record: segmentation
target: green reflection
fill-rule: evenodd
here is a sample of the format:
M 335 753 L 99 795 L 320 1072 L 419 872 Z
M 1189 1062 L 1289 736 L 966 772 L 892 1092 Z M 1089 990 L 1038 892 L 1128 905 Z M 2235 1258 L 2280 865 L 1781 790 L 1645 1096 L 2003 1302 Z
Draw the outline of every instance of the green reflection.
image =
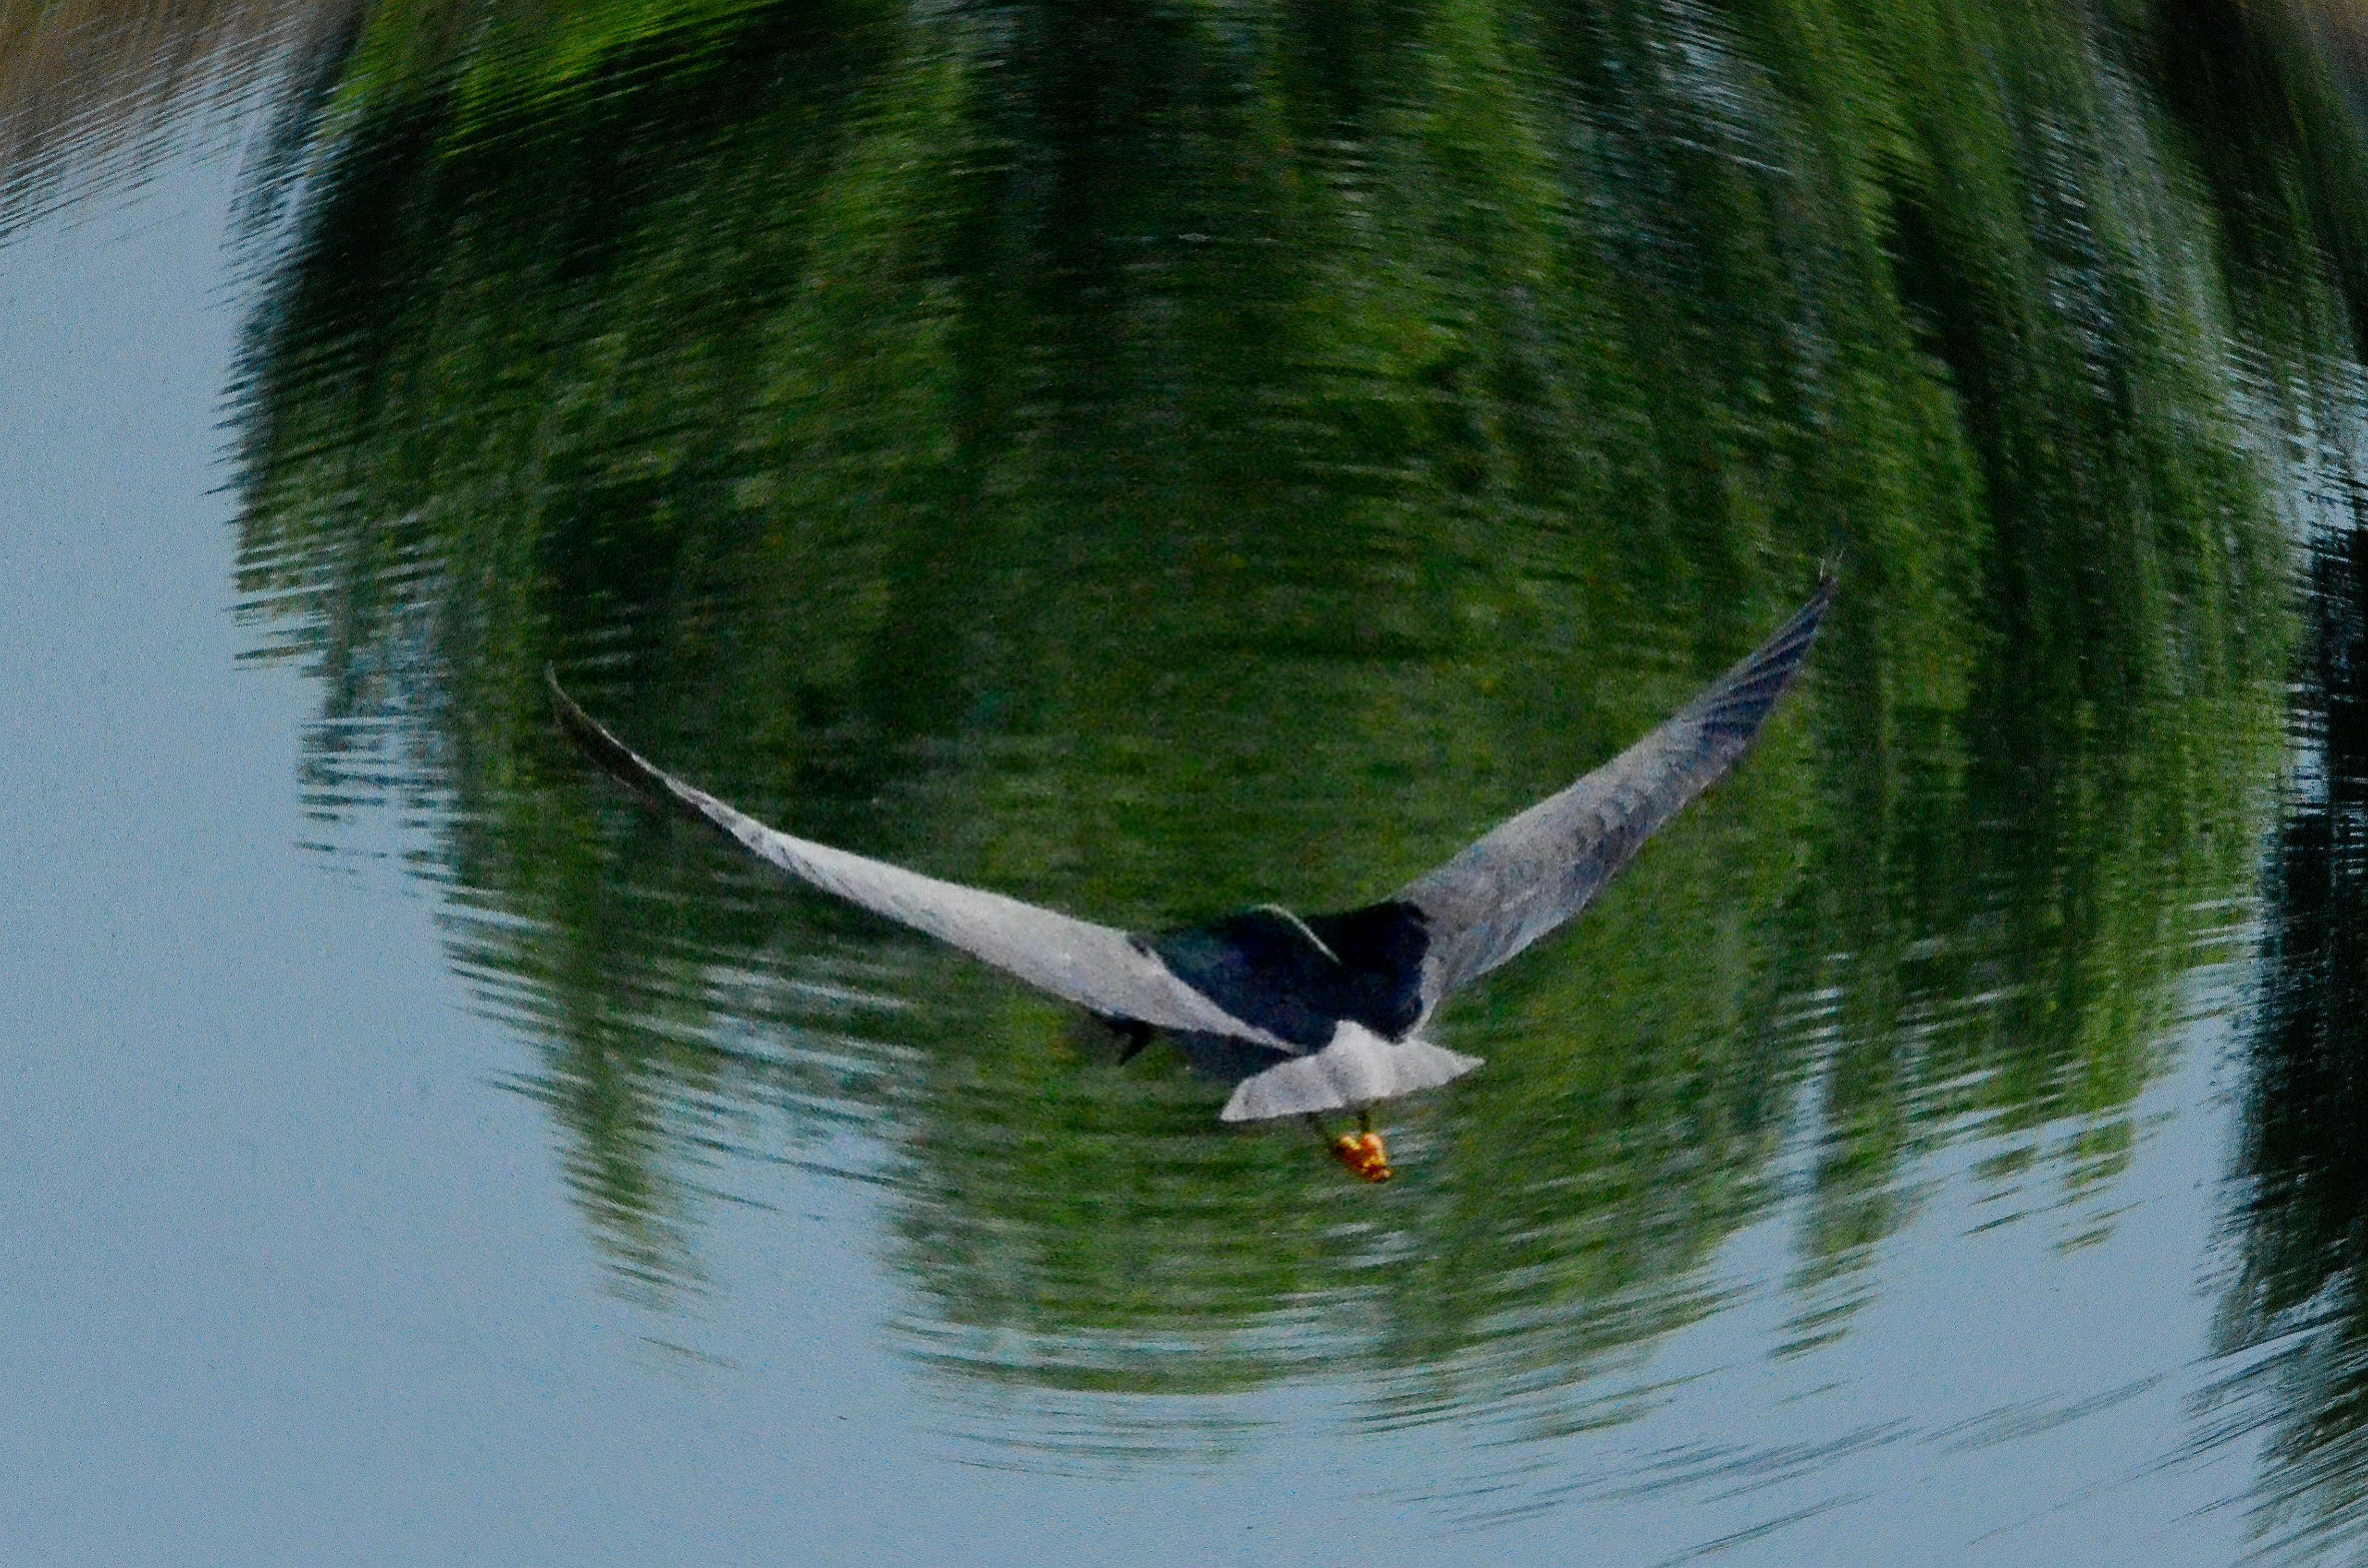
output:
M 2298 472 L 2292 494 L 2295 529 L 2305 544 L 2308 631 L 2285 717 L 2293 751 L 2263 878 L 2260 965 L 2252 988 L 2239 1148 L 2229 1187 L 2228 1254 L 2214 1339 L 2223 1374 L 2200 1400 L 2195 1450 L 2251 1436 L 2262 1458 L 2248 1506 L 2262 1559 L 2314 1562 L 2341 1551 L 2368 1517 L 2368 1326 L 2360 1281 L 2367 1196 L 2360 1140 L 2363 934 L 2361 920 L 2362 796 L 2368 792 L 2368 733 L 2362 730 L 2368 577 L 2363 577 L 2358 468 L 2368 409 L 2362 397 L 2362 323 L 2368 323 L 2368 187 L 2362 183 L 2358 24 L 2332 9 L 2314 8 L 2305 19 L 2354 63 L 2350 78 L 2330 72 L 2272 19 L 2198 7 L 2182 17 L 2185 46 L 2163 55 L 2180 100 L 2209 109 L 2194 128 L 2202 168 L 2226 213 L 2231 262 L 2256 280 L 2245 301 L 2285 351 L 2268 369 L 2288 388 L 2284 438 Z
M 2207 1415 L 2199 1447 L 2263 1427 L 2267 1473 L 2255 1504 L 2256 1528 L 2272 1547 L 2300 1559 L 2354 1536 L 2368 1509 L 2368 1314 L 2360 1284 L 2368 1198 L 2361 1129 L 2363 1001 L 2368 1003 L 2368 944 L 2359 908 L 2368 775 L 2368 733 L 2362 729 L 2363 586 L 2359 533 L 2349 528 L 2314 553 L 2317 616 L 2294 724 L 2303 756 L 2271 851 L 2264 949 L 2237 1177 L 2233 1185 L 2238 1244 L 2216 1335 L 2233 1368 L 2203 1401 Z
M 1375 1374 L 1384 1419 L 1530 1397 L 1547 1424 L 1582 1418 L 1590 1371 L 1714 1306 L 1702 1266 L 1776 1196 L 1788 1137 L 1812 1150 L 1799 1344 L 1843 1331 L 1871 1248 L 1903 1221 L 1918 1153 L 1975 1128 L 2010 1139 L 1990 1179 L 2081 1190 L 2115 1171 L 2195 938 L 2244 888 L 2284 646 L 2279 387 L 2252 360 L 2306 368 L 2291 327 L 2248 291 L 2152 61 L 2149 22 L 1973 9 L 1439 5 L 923 9 L 608 6 L 589 34 L 499 12 L 534 92 L 484 93 L 492 43 L 404 44 L 423 6 L 372 13 L 249 367 L 241 591 L 268 653 L 306 658 L 328 692 L 306 765 L 324 817 L 400 801 L 427 823 L 456 963 L 541 1051 L 527 1083 L 565 1131 L 569 1180 L 626 1288 L 662 1294 L 697 1279 L 699 1194 L 781 1153 L 887 1183 L 915 1354 L 988 1382 L 1184 1394 L 1343 1369 Z M 647 754 L 794 831 L 1119 923 L 1151 928 L 1268 899 L 1317 910 L 1372 899 L 1640 733 L 1778 620 L 1836 548 L 1849 577 L 1809 680 L 1737 778 L 1692 810 L 1577 929 L 1457 1006 L 1444 1037 L 1491 1064 L 1398 1124 L 1405 1176 L 1380 1191 L 1344 1182 L 1300 1140 L 1220 1131 L 1216 1094 L 1160 1052 L 1120 1071 L 1055 1008 L 822 900 L 789 893 L 586 776 L 542 706 L 543 662 Z

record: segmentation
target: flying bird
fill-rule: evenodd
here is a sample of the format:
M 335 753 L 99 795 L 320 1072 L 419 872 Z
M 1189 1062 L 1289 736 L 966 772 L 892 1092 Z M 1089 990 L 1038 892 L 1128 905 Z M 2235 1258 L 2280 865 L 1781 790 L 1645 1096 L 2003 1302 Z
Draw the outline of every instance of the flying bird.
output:
M 1421 1030 L 1448 994 L 1503 964 L 1584 909 L 1666 820 L 1733 767 L 1803 665 L 1836 589 L 1829 571 L 1810 599 L 1772 635 L 1659 726 L 1578 781 L 1498 824 L 1452 858 L 1377 903 L 1344 912 L 1304 916 L 1269 904 L 1164 935 L 1135 934 L 784 834 L 656 767 L 589 717 L 546 671 L 559 721 L 589 757 L 625 783 L 719 831 L 761 858 L 826 892 L 934 937 L 1101 1018 L 1125 1036 L 1124 1062 L 1157 1030 L 1171 1035 L 1197 1069 L 1235 1085 L 1219 1115 L 1226 1122 L 1305 1116 L 1320 1131 L 1323 1113 L 1355 1111 L 1360 1130 L 1331 1142 L 1333 1156 L 1370 1181 L 1393 1175 L 1371 1108 L 1386 1099 L 1446 1084 L 1482 1063 L 1421 1038 Z

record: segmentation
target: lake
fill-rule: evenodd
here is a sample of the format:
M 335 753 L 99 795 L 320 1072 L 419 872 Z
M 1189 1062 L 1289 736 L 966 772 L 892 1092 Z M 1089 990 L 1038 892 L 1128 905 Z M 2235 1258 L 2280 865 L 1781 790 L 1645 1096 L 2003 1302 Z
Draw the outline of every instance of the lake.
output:
M 1543 1564 L 2349 1562 L 2368 1549 L 2368 40 L 2348 11 L 2169 0 L 2077 8 L 1644 3 L 916 7 L 732 0 L 64 3 L 0 15 L 0 877 L 9 1118 L 0 1132 L 0 1556 L 43 1563 Z M 1485 1068 L 1383 1109 L 1397 1179 L 1355 1182 L 1296 1124 L 1236 1128 L 1171 1044 L 1124 1061 L 1082 1017 L 973 961 L 780 878 L 600 777 L 553 722 L 545 666 L 645 755 L 793 833 L 1134 930 L 1161 931 L 1269 901 L 1310 913 L 1375 900 L 1638 737 L 1780 623 L 1834 561 L 1842 585 L 1806 674 L 1749 756 L 1565 932 L 1452 999 L 1431 1033 Z

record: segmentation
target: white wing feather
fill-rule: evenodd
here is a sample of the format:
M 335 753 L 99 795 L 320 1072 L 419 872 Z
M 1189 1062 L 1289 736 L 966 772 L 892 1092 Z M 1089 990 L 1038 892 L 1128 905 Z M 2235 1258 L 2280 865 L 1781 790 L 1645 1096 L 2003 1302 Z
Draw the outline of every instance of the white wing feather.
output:
M 586 754 L 621 779 L 702 821 L 768 862 L 819 889 L 942 940 L 1040 989 L 1111 1018 L 1134 1020 L 1159 1028 L 1225 1035 L 1295 1054 L 1296 1047 L 1229 1014 L 1170 972 L 1156 955 L 1127 933 L 990 892 L 953 883 L 780 832 L 654 766 L 586 715 L 560 687 L 553 673 L 549 678 L 559 717 Z

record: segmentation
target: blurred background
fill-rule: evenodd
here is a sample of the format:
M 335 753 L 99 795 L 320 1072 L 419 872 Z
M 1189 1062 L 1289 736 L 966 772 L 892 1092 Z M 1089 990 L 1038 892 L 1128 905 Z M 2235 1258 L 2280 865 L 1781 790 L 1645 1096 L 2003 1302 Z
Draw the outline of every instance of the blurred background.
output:
M 2203 3 L 946 4 L 441 0 L 0 5 L 0 779 L 9 1211 L 0 1221 L 0 1542 L 27 1562 L 2346 1562 L 2368 1553 L 2368 584 L 2360 531 L 2368 436 L 2368 20 L 2350 7 Z M 1309 912 L 1367 903 L 1630 742 L 1785 617 L 1834 557 L 1843 589 L 1807 676 L 1737 775 L 1682 816 L 1578 925 L 1452 1004 L 1435 1032 L 1488 1067 L 1391 1114 L 1400 1180 L 1350 1183 L 1296 1130 L 1232 1130 L 1168 1047 L 1122 1066 L 1062 1008 L 960 957 L 779 881 L 590 774 L 548 716 L 544 665 L 649 756 L 793 832 L 1141 930 L 1269 900 Z

